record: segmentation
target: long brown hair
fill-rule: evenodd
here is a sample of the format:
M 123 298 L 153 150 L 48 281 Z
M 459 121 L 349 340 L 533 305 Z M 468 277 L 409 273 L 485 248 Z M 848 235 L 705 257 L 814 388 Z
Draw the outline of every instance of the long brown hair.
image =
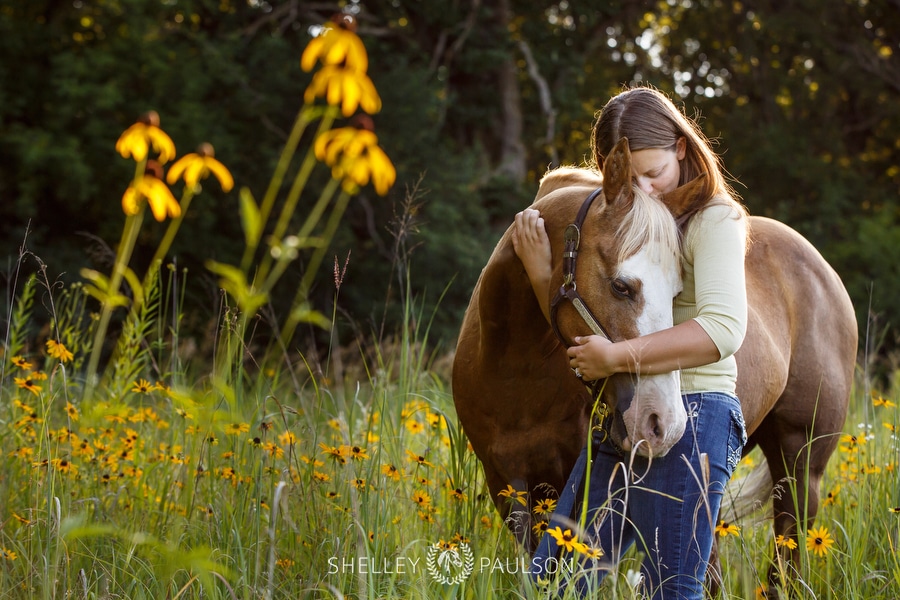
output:
M 678 138 L 684 138 L 686 143 L 685 157 L 680 163 L 680 186 L 705 173 L 707 180 L 705 192 L 694 204 L 690 214 L 685 215 L 682 224 L 693 214 L 713 202 L 733 204 L 740 214 L 747 214 L 736 193 L 726 180 L 721 159 L 713 150 L 710 142 L 694 120 L 689 118 L 677 108 L 665 94 L 651 87 L 635 87 L 614 95 L 599 112 L 592 129 L 591 148 L 596 167 L 602 172 L 604 158 L 621 138 L 627 137 L 631 151 L 647 149 L 675 149 Z

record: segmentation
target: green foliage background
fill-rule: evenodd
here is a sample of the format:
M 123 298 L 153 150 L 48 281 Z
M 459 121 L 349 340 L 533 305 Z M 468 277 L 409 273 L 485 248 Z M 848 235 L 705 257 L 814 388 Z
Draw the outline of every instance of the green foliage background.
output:
M 29 227 L 28 246 L 64 279 L 75 279 L 80 266 L 107 267 L 123 218 L 118 201 L 132 167 L 113 151 L 116 137 L 144 111 L 155 109 L 182 155 L 207 140 L 241 185 L 261 196 L 310 78 L 299 69 L 299 58 L 313 28 L 341 9 L 356 12 L 370 57 L 370 73 L 385 106 L 375 119 L 379 141 L 398 168 L 398 183 L 386 200 L 366 190 L 353 202 L 333 251 L 341 262 L 351 253 L 340 306 L 359 332 L 388 331 L 397 320 L 395 296 L 405 274 L 392 270 L 397 252 L 412 254 L 411 287 L 429 306 L 441 301 L 432 337 L 451 345 L 474 282 L 495 242 L 516 211 L 528 204 L 543 171 L 558 163 L 582 163 L 588 156 L 588 133 L 594 112 L 624 84 L 650 83 L 679 98 L 718 145 L 751 213 L 773 216 L 804 233 L 839 271 L 853 296 L 864 334 L 870 311 L 882 354 L 892 354 L 899 337 L 888 328 L 899 321 L 900 269 L 898 194 L 900 182 L 900 12 L 893 2 L 791 0 L 651 2 L 485 0 L 471 3 L 405 0 L 322 3 L 250 0 L 7 0 L 0 8 L 0 249 L 11 265 Z M 224 196 L 213 182 L 191 211 L 171 255 L 191 271 L 187 323 L 199 337 L 215 318 L 217 290 L 202 261 L 236 262 L 240 237 L 236 192 Z M 315 300 L 327 314 L 335 292 L 330 273 L 323 271 Z M 163 228 L 146 228 L 137 257 L 147 261 Z M 394 222 L 415 188 L 414 220 L 399 230 Z M 542 105 L 541 83 L 545 84 L 550 106 Z

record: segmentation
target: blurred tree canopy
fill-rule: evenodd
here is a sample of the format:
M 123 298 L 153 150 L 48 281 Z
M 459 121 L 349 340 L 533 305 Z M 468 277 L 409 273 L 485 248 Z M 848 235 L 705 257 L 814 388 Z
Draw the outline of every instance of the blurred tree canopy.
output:
M 379 141 L 398 169 L 398 182 L 386 200 L 365 189 L 353 202 L 332 252 L 340 264 L 349 260 L 338 307 L 362 333 L 390 331 L 399 319 L 398 293 L 407 283 L 423 303 L 424 317 L 434 316 L 433 337 L 451 344 L 475 280 L 500 234 L 533 195 L 538 179 L 549 166 L 584 163 L 589 157 L 589 131 L 596 110 L 625 84 L 651 84 L 672 95 L 715 141 L 750 211 L 783 220 L 808 237 L 841 274 L 857 306 L 863 335 L 884 340 L 883 351 L 897 348 L 900 287 L 900 101 L 900 3 L 896 0 L 664 0 L 653 2 L 602 0 L 366 0 L 331 2 L 240 0 L 6 0 L 0 8 L 0 228 L 4 254 L 12 266 L 30 223 L 27 245 L 53 272 L 74 280 L 80 267 L 107 268 L 123 221 L 119 200 L 132 168 L 114 152 L 115 139 L 142 111 L 156 109 L 182 155 L 209 141 L 238 184 L 262 196 L 311 77 L 299 68 L 299 57 L 317 26 L 342 9 L 356 14 L 370 57 L 370 74 L 384 102 L 375 122 Z M 237 192 L 226 195 L 212 183 L 193 205 L 170 256 L 190 270 L 189 321 L 201 333 L 215 318 L 219 292 L 202 261 L 237 262 L 241 253 Z M 335 296 L 333 274 L 322 272 L 315 301 L 326 314 Z M 147 261 L 164 226 L 146 225 L 137 255 Z M 325 181 L 325 168 L 313 175 Z

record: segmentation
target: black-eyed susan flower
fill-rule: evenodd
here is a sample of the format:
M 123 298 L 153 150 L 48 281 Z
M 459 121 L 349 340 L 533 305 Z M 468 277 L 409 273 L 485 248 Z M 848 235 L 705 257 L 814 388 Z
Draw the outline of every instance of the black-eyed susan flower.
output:
M 835 542 L 828 531 L 825 527 L 813 528 L 807 531 L 806 545 L 807 549 L 812 552 L 821 557 L 826 556 Z
M 404 423 L 404 425 L 409 432 L 414 435 L 419 434 L 423 432 L 425 428 L 422 423 L 415 419 L 407 419 Z
M 294 446 L 297 442 L 297 438 L 295 434 L 289 431 L 287 431 L 278 436 L 279 443 L 283 446 Z
M 558 501 L 554 499 L 546 498 L 536 502 L 532 509 L 535 515 L 548 515 L 552 513 L 555 509 L 557 502 Z
M 433 513 L 427 510 L 423 511 L 419 510 L 417 514 L 422 521 L 427 524 L 435 524 L 435 519 Z
M 163 164 L 174 158 L 176 154 L 175 146 L 171 139 L 159 126 L 160 121 L 158 113 L 150 111 L 140 117 L 137 122 L 123 132 L 116 144 L 116 150 L 125 158 L 133 157 L 135 161 L 141 162 L 146 158 L 151 147 L 158 155 L 159 162 Z
M 17 377 L 14 377 L 14 381 L 17 386 L 30 392 L 36 395 L 39 395 L 42 388 L 37 383 L 33 373 L 21 378 Z
M 190 153 L 182 157 L 171 166 L 167 175 L 168 184 L 173 185 L 182 177 L 188 188 L 193 189 L 197 186 L 200 180 L 207 178 L 211 173 L 217 178 L 224 192 L 230 191 L 234 185 L 233 177 L 228 169 L 216 159 L 213 146 L 208 143 L 203 143 L 198 148 L 196 153 Z
M 352 483 L 353 487 L 357 489 L 365 489 L 366 487 L 366 480 L 363 478 L 357 478 L 352 481 Z
M 435 466 L 430 462 L 427 459 L 424 455 L 419 455 L 407 449 L 406 452 L 408 456 L 408 460 L 420 466 L 429 467 Z
M 284 452 L 283 448 L 272 442 L 266 442 L 263 447 L 268 455 L 274 458 L 281 458 L 284 456 Z
M 332 479 L 329 474 L 318 471 L 313 471 L 313 480 L 323 483 L 328 482 Z
M 878 407 L 893 408 L 897 406 L 897 404 L 887 399 L 880 395 L 873 393 L 873 406 Z
M 458 488 L 452 488 L 449 493 L 451 498 L 459 502 L 464 502 L 467 500 L 467 496 L 462 489 L 457 487 Z
M 73 359 L 74 357 L 73 353 L 66 348 L 63 344 L 50 338 L 46 343 L 47 351 L 50 356 L 58 359 L 59 361 L 64 363 Z
M 535 535 L 540 536 L 549 529 L 549 522 L 545 520 L 540 520 L 535 522 L 532 526 L 532 530 Z M 486 517 L 482 517 L 482 520 L 486 519 Z
M 776 537 L 775 542 L 776 546 L 780 548 L 787 548 L 788 550 L 792 550 L 797 549 L 798 545 L 795 539 L 780 534 Z
M 412 498 L 413 502 L 422 507 L 426 507 L 430 505 L 432 500 L 429 494 L 422 490 L 418 490 L 413 493 Z
M 340 106 L 342 114 L 346 117 L 350 117 L 359 108 L 369 114 L 374 114 L 380 111 L 382 103 L 381 99 L 373 83 L 365 71 L 358 70 L 335 65 L 326 65 L 314 74 L 312 81 L 304 93 L 304 99 L 305 103 L 312 103 L 317 97 L 323 97 L 329 105 Z
M 24 447 L 19 447 L 9 453 L 10 457 L 25 459 L 29 459 L 33 455 L 34 451 L 33 447 L 27 446 L 22 446 Z
M 28 362 L 24 357 L 20 356 L 14 356 L 11 360 L 12 364 L 17 367 L 24 370 L 29 370 L 33 367 L 32 363 Z
M 716 533 L 721 537 L 725 537 L 731 535 L 738 536 L 740 532 L 740 527 L 739 527 L 733 523 L 730 523 L 722 520 L 716 525 L 715 529 Z
M 346 453 L 350 458 L 361 461 L 363 460 L 367 460 L 369 457 L 366 449 L 359 446 L 354 445 L 347 448 Z
M 0 560 L 8 561 L 11 562 L 17 560 L 18 556 L 15 552 L 6 548 L 0 548 Z
M 857 451 L 861 445 L 865 445 L 867 441 L 865 435 L 843 434 L 840 439 L 840 444 L 839 448 L 842 452 L 846 452 L 848 453 Z
M 76 475 L 78 471 L 78 468 L 75 464 L 68 460 L 63 458 L 56 458 L 51 461 L 51 463 L 60 473 L 72 475 Z
M 305 455 L 300 457 L 304 463 L 310 465 L 314 467 L 319 467 L 324 466 L 324 463 L 316 458 Z
M 824 503 L 825 506 L 835 505 L 839 503 L 839 499 L 838 495 L 841 489 L 840 485 L 836 485 L 833 489 L 828 492 L 825 498 Z
M 387 478 L 398 482 L 401 478 L 401 472 L 395 465 L 391 464 L 381 465 L 381 471 Z
M 161 178 L 161 168 L 153 161 L 148 161 L 147 169 L 142 177 L 128 187 L 122 197 L 122 207 L 125 214 L 129 216 L 137 215 L 140 211 L 142 200 L 146 199 L 156 220 L 160 222 L 164 221 L 166 217 L 175 218 L 181 215 L 181 207 Z
M 301 68 L 309 73 L 314 67 L 316 62 L 320 61 L 325 65 L 344 65 L 348 68 L 366 72 L 368 67 L 368 56 L 364 45 L 356 33 L 357 23 L 356 18 L 349 14 L 342 13 L 334 16 L 330 22 L 325 24 L 319 34 L 308 44 L 301 57 Z
M 249 432 L 250 428 L 249 424 L 244 422 L 238 423 L 230 423 L 225 426 L 224 430 L 227 435 L 237 435 Z
M 319 445 L 324 454 L 328 455 L 332 460 L 342 465 L 346 463 L 346 446 L 329 446 L 321 442 Z
M 597 560 L 601 558 L 605 553 L 599 548 L 595 548 L 585 545 L 582 552 L 586 557 L 593 560 Z
M 65 410 L 67 415 L 70 420 L 75 421 L 79 421 L 79 412 L 76 406 L 74 406 L 71 402 L 67 402 Z
M 525 497 L 528 493 L 524 491 L 519 491 L 514 488 L 508 484 L 506 489 L 502 490 L 498 492 L 498 496 L 506 498 L 519 503 L 523 506 L 527 506 L 527 502 Z
M 332 168 L 332 176 L 342 182 L 342 187 L 352 194 L 359 187 L 367 185 L 371 181 L 377 194 L 385 196 L 396 179 L 396 169 L 385 153 L 378 145 L 378 139 L 373 130 L 374 126 L 368 117 L 361 116 L 354 119 L 354 126 L 334 129 L 324 132 L 318 136 L 314 144 L 315 157 Z
M 572 532 L 569 528 L 562 530 L 560 526 L 552 529 L 548 529 L 546 533 L 547 533 L 556 540 L 557 546 L 564 548 L 567 552 L 576 551 L 583 553 L 587 550 L 587 546 L 584 544 L 578 541 L 577 535 Z
M 895 506 L 897 507 L 890 507 L 888 511 L 894 514 L 900 514 L 900 506 Z
M 135 381 L 131 391 L 138 393 L 146 394 L 150 392 L 154 389 L 153 385 L 148 381 L 144 379 L 140 379 Z

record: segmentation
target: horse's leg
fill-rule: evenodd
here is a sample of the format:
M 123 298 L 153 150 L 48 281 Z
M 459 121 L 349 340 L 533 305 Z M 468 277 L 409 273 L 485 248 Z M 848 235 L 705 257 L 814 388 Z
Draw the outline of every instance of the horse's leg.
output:
M 804 533 L 814 520 L 818 512 L 821 482 L 829 459 L 837 445 L 838 433 L 825 434 L 812 439 L 807 427 L 782 429 L 779 438 L 773 436 L 769 439 L 780 439 L 780 443 L 760 443 L 768 462 L 775 488 L 773 495 L 773 519 L 774 533 L 795 541 L 798 547 L 791 551 L 785 546 L 776 546 L 768 577 L 770 588 L 794 578 L 799 559 Z

